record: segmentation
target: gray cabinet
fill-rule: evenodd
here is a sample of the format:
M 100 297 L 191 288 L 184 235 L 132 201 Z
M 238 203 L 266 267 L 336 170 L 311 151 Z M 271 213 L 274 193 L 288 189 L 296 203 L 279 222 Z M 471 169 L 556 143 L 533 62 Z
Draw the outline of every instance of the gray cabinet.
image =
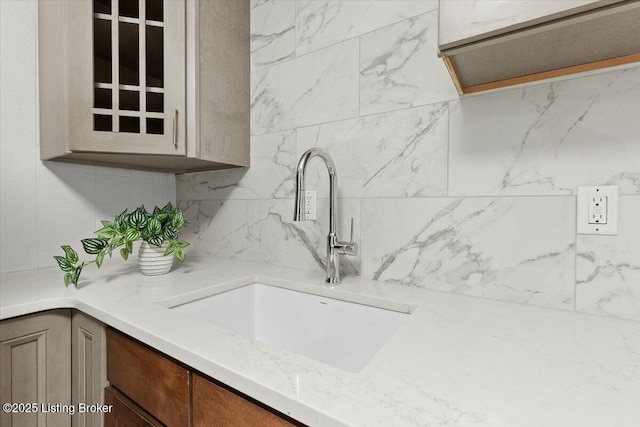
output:
M 0 412 L 0 425 L 8 427 L 37 426 L 59 427 L 100 427 L 104 425 L 103 414 L 88 410 L 81 411 L 89 405 L 104 405 L 103 391 L 106 384 L 106 337 L 104 324 L 78 311 L 66 309 L 48 311 L 6 320 L 0 322 L 0 394 L 2 403 L 12 403 L 30 406 L 25 413 L 24 409 L 14 413 Z
M 71 325 L 71 352 L 72 370 L 71 374 L 72 386 L 72 401 L 75 407 L 79 408 L 81 403 L 87 405 L 101 405 L 105 403 L 103 391 L 108 384 L 106 377 L 106 334 L 104 324 L 79 311 L 73 311 Z M 95 412 L 84 412 L 76 411 L 72 418 L 72 427 L 102 427 L 104 423 L 103 413 Z
M 3 410 L 0 414 L 0 424 L 4 427 L 33 426 L 43 426 L 54 427 L 71 425 L 71 418 L 68 413 L 60 410 L 53 412 L 58 408 L 71 405 L 71 361 L 69 355 L 71 344 L 70 336 L 71 320 L 70 310 L 54 310 L 7 320 L 0 322 L 0 398 L 3 404 L 8 403 L 34 405 L 15 413 L 8 413 Z M 61 405 L 51 409 L 48 405 Z
M 88 1 L 42 0 L 38 2 L 41 159 L 173 172 L 187 172 L 249 165 L 249 0 L 192 1 L 180 0 L 94 0 Z

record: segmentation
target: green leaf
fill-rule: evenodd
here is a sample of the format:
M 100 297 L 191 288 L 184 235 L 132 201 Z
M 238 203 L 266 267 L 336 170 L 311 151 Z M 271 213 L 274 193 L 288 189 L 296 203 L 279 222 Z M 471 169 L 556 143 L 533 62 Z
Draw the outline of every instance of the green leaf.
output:
M 75 264 L 79 260 L 77 252 L 67 245 L 63 245 L 65 246 L 61 246 L 61 247 L 65 253 L 66 258 L 71 264 Z
M 168 225 L 164 230 L 163 233 L 164 237 L 168 239 L 173 239 L 173 238 L 175 235 L 175 230 L 172 226 Z
M 133 243 L 131 242 L 127 242 L 126 244 L 126 248 L 129 253 L 129 254 L 133 253 Z
M 72 272 L 71 274 L 70 272 L 65 274 L 64 279 L 65 286 L 67 287 L 71 284 L 72 276 Z
M 123 259 L 126 260 L 127 260 L 130 253 L 127 248 L 122 248 L 120 251 L 120 253 Z
M 110 239 L 115 236 L 116 232 L 114 229 L 105 227 L 96 231 L 95 233 L 99 238 L 106 239 Z
M 166 256 L 174 252 L 176 248 L 176 241 L 170 241 L 169 246 L 168 244 L 167 248 L 164 253 L 164 256 Z
M 116 217 L 114 221 L 114 227 L 119 230 L 121 229 L 123 224 L 125 221 L 125 217 L 127 213 L 127 209 L 125 209 L 122 213 L 117 216 Z
M 142 234 L 138 230 L 133 228 L 129 228 L 125 233 L 124 238 L 126 242 L 132 242 L 140 238 Z
M 185 253 L 183 249 L 178 249 L 176 252 L 176 258 L 181 262 L 183 262 L 185 257 Z
M 144 207 L 140 207 L 131 214 L 129 218 L 129 224 L 138 229 L 142 229 L 146 226 L 147 222 L 147 215 Z
M 124 236 L 116 236 L 115 238 L 111 240 L 110 245 L 110 247 L 114 248 L 114 249 L 124 243 L 125 243 Z
M 152 245 L 160 247 L 162 244 L 164 240 L 164 237 L 162 236 L 155 236 L 148 239 L 148 243 Z
M 100 268 L 103 262 L 105 256 L 105 252 L 104 251 L 100 251 L 97 255 L 96 259 L 95 260 L 97 267 Z
M 190 245 L 190 243 L 185 241 L 177 241 L 177 244 L 179 248 L 184 248 Z
M 73 272 L 71 279 L 71 283 L 73 283 L 76 287 L 83 267 L 82 265 L 78 265 Z
M 87 254 L 97 254 L 101 250 L 107 246 L 108 242 L 105 240 L 98 238 L 89 238 L 81 240 L 84 249 Z
M 162 230 L 162 226 L 159 220 L 153 218 L 148 221 L 148 223 L 146 227 L 146 232 L 151 236 L 159 234 Z
M 155 216 L 161 212 L 161 209 L 157 206 L 155 206 L 153 211 L 153 215 Z
M 182 211 L 178 211 L 172 219 L 172 226 L 176 229 L 180 228 L 184 223 L 184 218 L 183 213 Z
M 162 209 L 162 213 L 163 212 L 169 213 L 173 211 L 174 209 L 171 203 L 172 202 L 168 202 Z
M 54 258 L 57 262 L 61 270 L 65 272 L 69 272 L 73 270 L 74 268 L 73 264 L 68 261 L 66 257 L 58 256 L 54 256 Z
M 114 229 L 115 227 L 114 223 L 108 222 L 110 221 L 102 220 L 101 222 L 104 227 L 107 228 Z
M 169 214 L 165 213 L 160 213 L 155 216 L 157 220 L 161 222 L 161 223 L 165 221 L 169 218 Z

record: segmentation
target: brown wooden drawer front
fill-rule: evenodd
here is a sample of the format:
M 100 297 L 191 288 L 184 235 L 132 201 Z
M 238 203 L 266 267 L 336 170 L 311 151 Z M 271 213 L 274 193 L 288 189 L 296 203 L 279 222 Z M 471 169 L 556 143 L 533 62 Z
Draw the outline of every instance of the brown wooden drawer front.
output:
M 303 425 L 286 419 L 257 405 L 246 399 L 204 378 L 193 372 L 193 427 L 228 427 L 249 426 L 272 427 L 286 427 Z
M 111 411 L 105 414 L 104 423 L 104 427 L 163 427 L 163 424 L 161 423 L 113 387 L 108 387 L 104 390 L 105 396 L 104 400 L 106 405 L 112 405 Z
M 107 378 L 110 383 L 160 421 L 170 427 L 179 426 L 189 426 L 189 399 L 190 377 L 187 370 L 154 351 L 123 335 L 111 329 L 107 329 Z

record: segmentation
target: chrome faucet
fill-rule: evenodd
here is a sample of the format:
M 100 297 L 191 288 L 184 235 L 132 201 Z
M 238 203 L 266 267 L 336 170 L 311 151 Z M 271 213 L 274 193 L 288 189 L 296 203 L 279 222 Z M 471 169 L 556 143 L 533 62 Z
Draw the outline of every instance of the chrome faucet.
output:
M 295 206 L 294 221 L 305 221 L 304 205 L 305 197 L 305 179 L 306 168 L 309 160 L 315 157 L 320 157 L 324 162 L 328 170 L 330 183 L 329 194 L 330 201 L 329 210 L 329 233 L 327 239 L 327 260 L 326 267 L 327 275 L 326 282 L 332 284 L 340 284 L 339 255 L 355 255 L 357 252 L 357 246 L 353 241 L 353 218 L 351 221 L 351 242 L 341 242 L 338 237 L 336 232 L 337 204 L 337 177 L 335 165 L 332 159 L 326 151 L 318 148 L 313 148 L 306 151 L 301 157 L 298 163 L 296 173 Z

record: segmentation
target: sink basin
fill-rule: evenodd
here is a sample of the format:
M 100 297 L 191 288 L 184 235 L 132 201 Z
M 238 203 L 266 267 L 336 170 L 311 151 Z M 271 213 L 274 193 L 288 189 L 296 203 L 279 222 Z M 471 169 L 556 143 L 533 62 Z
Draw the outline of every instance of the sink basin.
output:
M 253 283 L 194 301 L 172 307 L 172 310 L 189 315 L 299 354 L 350 372 L 360 372 L 410 314 L 316 295 L 259 283 Z

